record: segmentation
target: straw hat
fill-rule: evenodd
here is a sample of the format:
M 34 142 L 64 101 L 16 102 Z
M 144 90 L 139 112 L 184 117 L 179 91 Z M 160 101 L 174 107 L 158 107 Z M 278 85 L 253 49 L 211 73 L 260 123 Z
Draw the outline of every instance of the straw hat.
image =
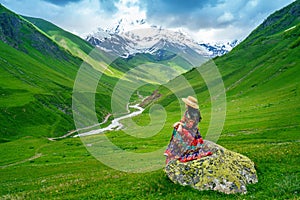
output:
M 196 109 L 199 109 L 198 103 L 197 99 L 191 96 L 186 97 L 188 98 L 182 98 L 183 102 L 187 105 Z

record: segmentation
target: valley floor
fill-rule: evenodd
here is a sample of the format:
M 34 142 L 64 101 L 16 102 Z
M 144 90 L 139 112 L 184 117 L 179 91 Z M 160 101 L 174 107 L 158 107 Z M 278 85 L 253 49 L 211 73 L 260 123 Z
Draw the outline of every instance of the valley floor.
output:
M 211 191 L 197 191 L 188 187 L 184 187 L 171 183 L 164 173 L 163 169 L 146 173 L 128 173 L 117 171 L 106 166 L 94 158 L 86 149 L 79 138 L 69 138 L 56 141 L 50 141 L 45 138 L 26 137 L 10 142 L 0 144 L 1 158 L 0 168 L 1 180 L 1 187 L 0 191 L 1 199 L 175 199 L 278 199 L 300 199 L 300 187 L 299 183 L 300 177 L 299 168 L 300 158 L 299 153 L 300 145 L 300 141 L 281 140 L 279 141 L 269 141 L 263 137 L 252 140 L 247 139 L 249 135 L 245 135 L 221 137 L 218 143 L 231 150 L 236 151 L 245 155 L 252 159 L 256 165 L 259 181 L 257 184 L 248 186 L 248 193 L 245 195 L 227 195 Z

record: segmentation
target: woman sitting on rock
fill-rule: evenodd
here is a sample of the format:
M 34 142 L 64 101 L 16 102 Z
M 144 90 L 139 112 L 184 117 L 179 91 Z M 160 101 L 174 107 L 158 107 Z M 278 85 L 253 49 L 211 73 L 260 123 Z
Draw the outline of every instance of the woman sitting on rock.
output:
M 174 128 L 171 140 L 164 154 L 166 157 L 166 162 L 167 164 L 170 160 L 177 159 L 182 162 L 185 162 L 201 158 L 202 157 L 207 156 L 212 154 L 210 151 L 206 152 L 202 149 L 203 144 L 203 140 L 201 136 L 198 127 L 198 123 L 202 120 L 197 100 L 193 96 L 189 96 L 186 98 L 182 98 L 186 106 L 186 110 L 180 122 L 176 122 L 173 126 Z

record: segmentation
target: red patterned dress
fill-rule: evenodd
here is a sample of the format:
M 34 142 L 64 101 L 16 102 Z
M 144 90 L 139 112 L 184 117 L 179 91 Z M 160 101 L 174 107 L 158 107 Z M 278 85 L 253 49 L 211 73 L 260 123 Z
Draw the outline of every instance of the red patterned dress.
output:
M 201 118 L 200 113 L 197 109 L 188 109 L 184 114 L 183 118 L 180 121 L 182 125 L 174 128 L 171 140 L 164 154 L 166 157 L 166 162 L 167 164 L 170 160 L 177 159 L 182 162 L 185 162 L 201 158 L 202 157 L 207 156 L 212 154 L 210 151 L 206 152 L 202 149 L 203 144 L 203 140 L 200 133 L 198 128 L 198 124 Z

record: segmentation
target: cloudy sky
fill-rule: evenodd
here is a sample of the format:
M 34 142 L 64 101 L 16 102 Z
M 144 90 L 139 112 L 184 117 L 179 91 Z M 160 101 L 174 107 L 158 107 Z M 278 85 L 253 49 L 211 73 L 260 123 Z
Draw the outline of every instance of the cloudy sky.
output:
M 99 26 L 104 29 L 114 27 L 121 18 L 128 22 L 136 20 L 145 19 L 147 25 L 154 25 L 173 30 L 180 30 L 187 33 L 198 41 L 205 41 L 209 42 L 218 41 L 231 41 L 235 39 L 243 39 L 270 14 L 279 9 L 293 2 L 295 0 L 192 0 L 0 0 L 0 3 L 17 13 L 23 15 L 42 18 L 51 22 L 67 30 L 80 36 L 84 37 L 89 33 L 96 31 Z

